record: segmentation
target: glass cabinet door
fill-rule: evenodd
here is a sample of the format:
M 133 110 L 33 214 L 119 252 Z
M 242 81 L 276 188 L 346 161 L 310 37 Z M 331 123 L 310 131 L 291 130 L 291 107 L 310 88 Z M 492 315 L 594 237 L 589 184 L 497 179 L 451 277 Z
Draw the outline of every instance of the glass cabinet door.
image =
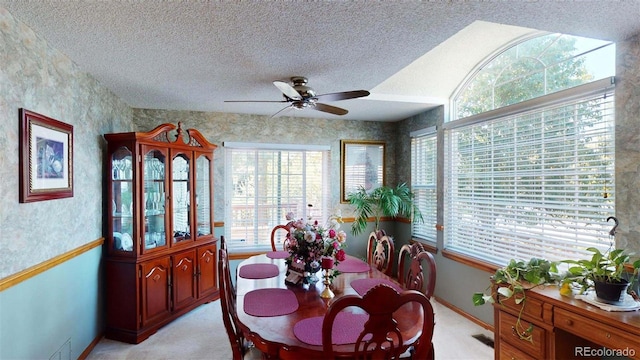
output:
M 133 251 L 133 173 L 132 153 L 127 147 L 120 147 L 111 155 L 111 168 L 112 200 L 110 205 L 112 216 L 112 232 L 113 239 L 112 246 L 114 250 L 130 252 Z
M 191 240 L 191 216 L 190 207 L 191 203 L 190 174 L 190 158 L 185 154 L 180 153 L 174 156 L 172 160 L 172 202 L 173 224 L 173 243 Z
M 157 149 L 150 149 L 144 153 L 143 165 L 144 169 L 143 182 L 144 233 L 144 249 L 147 250 L 162 246 L 166 246 L 166 211 L 165 207 L 166 203 L 165 183 L 166 169 L 166 157 L 165 152 Z
M 211 161 L 206 155 L 199 155 L 196 161 L 195 187 L 196 197 L 196 216 L 195 221 L 197 225 L 197 236 L 202 236 L 212 234 L 211 211 L 211 191 L 210 187 Z

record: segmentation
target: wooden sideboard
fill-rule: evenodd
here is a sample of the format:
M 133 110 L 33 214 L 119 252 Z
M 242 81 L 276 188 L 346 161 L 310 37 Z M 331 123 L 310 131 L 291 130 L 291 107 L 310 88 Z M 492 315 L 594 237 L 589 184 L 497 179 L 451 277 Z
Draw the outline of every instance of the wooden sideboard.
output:
M 581 300 L 561 296 L 556 285 L 527 291 L 524 310 L 521 305 L 516 305 L 513 299 L 504 300 L 501 304 L 496 302 L 494 306 L 495 342 L 495 359 L 569 359 L 592 358 L 600 359 L 608 356 L 625 355 L 621 358 L 640 359 L 640 311 L 622 312 L 610 312 L 600 309 Z M 521 339 L 517 331 L 531 335 L 531 339 Z M 520 327 L 516 329 L 516 323 L 520 313 L 522 314 Z

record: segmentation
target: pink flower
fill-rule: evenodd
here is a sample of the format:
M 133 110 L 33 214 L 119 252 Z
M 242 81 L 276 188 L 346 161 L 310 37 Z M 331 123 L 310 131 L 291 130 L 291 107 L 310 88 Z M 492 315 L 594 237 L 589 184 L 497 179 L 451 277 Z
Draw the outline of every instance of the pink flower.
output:
M 290 221 L 294 219 L 295 216 L 293 212 L 288 212 L 286 215 L 286 220 Z
M 304 229 L 306 225 L 305 221 L 303 219 L 299 219 L 292 223 L 294 228 L 299 229 Z
M 336 262 L 343 261 L 346 257 L 346 252 L 341 249 L 344 245 L 347 236 L 345 232 L 332 226 L 322 227 L 317 220 L 294 219 L 295 215 L 292 213 L 287 213 L 287 220 L 291 219 L 287 225 L 290 229 L 288 236 L 291 240 L 288 249 L 290 256 L 287 261 L 292 262 L 299 262 L 311 266 L 320 265 L 319 260 L 324 256 L 328 256 Z

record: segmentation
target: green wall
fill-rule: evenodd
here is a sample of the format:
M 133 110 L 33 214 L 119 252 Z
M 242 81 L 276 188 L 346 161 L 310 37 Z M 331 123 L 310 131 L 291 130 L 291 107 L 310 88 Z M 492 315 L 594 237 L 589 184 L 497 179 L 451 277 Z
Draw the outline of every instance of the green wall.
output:
M 102 308 L 102 282 L 101 265 L 102 247 L 97 247 L 32 278 L 0 292 L 0 359 L 47 359 L 59 352 L 62 359 L 77 358 L 103 329 Z

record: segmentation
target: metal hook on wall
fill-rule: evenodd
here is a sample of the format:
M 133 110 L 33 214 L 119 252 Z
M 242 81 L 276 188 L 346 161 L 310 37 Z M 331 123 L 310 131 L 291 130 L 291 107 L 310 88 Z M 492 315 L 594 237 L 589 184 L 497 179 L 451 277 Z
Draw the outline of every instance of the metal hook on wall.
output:
M 611 236 L 615 236 L 616 231 L 619 224 L 617 217 L 611 216 L 607 218 L 607 222 L 612 219 L 614 220 L 615 224 L 611 230 L 609 231 L 609 235 Z

